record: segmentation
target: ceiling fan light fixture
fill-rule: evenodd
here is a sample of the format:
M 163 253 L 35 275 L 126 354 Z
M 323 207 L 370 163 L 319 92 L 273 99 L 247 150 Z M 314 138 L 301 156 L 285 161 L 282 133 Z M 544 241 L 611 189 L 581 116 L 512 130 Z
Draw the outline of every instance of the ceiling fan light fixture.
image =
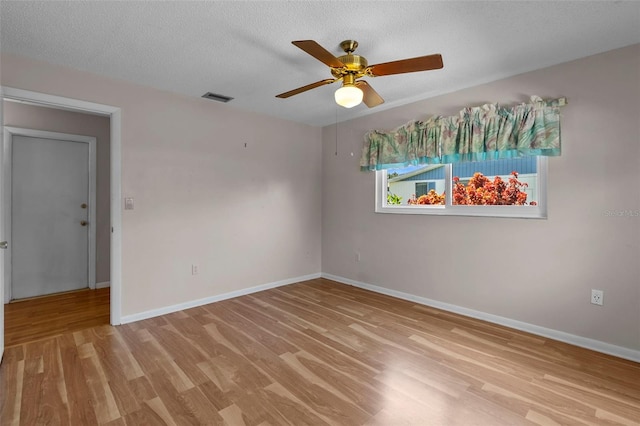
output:
M 363 98 L 363 91 L 359 88 L 353 85 L 346 84 L 336 90 L 335 95 L 335 100 L 337 104 L 341 106 L 346 108 L 350 108 L 354 107 L 358 105 L 362 102 Z

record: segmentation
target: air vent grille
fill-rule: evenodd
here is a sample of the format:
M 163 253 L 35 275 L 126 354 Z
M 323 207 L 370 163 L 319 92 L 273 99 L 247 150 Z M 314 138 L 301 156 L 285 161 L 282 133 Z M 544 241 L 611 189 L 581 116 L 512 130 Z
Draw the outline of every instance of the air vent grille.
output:
M 234 99 L 233 97 L 226 96 L 210 92 L 206 92 L 202 97 L 208 99 L 220 102 L 224 102 L 225 103 L 230 101 Z

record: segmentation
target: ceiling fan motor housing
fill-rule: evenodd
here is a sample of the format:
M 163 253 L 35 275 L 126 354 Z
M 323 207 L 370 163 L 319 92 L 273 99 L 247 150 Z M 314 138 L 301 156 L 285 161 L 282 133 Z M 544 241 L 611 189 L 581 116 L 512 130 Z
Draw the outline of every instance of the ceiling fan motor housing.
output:
M 365 57 L 354 54 L 353 53 L 358 46 L 358 42 L 354 40 L 346 40 L 340 43 L 340 47 L 347 54 L 336 58 L 345 65 L 344 67 L 336 68 L 331 68 L 332 75 L 336 78 L 341 78 L 346 77 L 343 81 L 344 84 L 353 84 L 355 80 L 365 74 L 368 63 Z
M 336 78 L 340 78 L 346 74 L 354 74 L 357 78 L 364 75 L 366 69 L 368 65 L 367 59 L 362 56 L 353 54 L 348 54 L 336 58 L 346 66 L 343 68 L 332 68 L 331 71 L 332 75 Z

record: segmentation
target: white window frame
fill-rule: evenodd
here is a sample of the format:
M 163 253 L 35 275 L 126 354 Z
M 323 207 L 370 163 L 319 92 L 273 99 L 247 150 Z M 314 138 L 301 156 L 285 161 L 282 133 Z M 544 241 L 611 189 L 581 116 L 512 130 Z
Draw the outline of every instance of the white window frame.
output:
M 444 164 L 445 170 L 445 205 L 421 205 L 417 206 L 401 205 L 387 205 L 387 170 L 376 171 L 375 197 L 375 213 L 431 215 L 499 217 L 512 218 L 547 219 L 547 185 L 548 163 L 547 157 L 537 156 L 537 183 L 538 195 L 537 206 L 480 206 L 452 205 L 452 164 Z

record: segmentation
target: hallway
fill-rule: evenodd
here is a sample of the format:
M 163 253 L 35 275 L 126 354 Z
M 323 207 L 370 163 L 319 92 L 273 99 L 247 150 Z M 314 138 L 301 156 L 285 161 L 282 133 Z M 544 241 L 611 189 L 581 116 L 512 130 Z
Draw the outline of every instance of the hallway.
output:
M 95 290 L 87 289 L 15 301 L 5 305 L 5 346 L 8 347 L 57 335 L 66 332 L 79 330 L 99 325 L 109 324 L 110 314 L 110 291 L 109 287 Z

